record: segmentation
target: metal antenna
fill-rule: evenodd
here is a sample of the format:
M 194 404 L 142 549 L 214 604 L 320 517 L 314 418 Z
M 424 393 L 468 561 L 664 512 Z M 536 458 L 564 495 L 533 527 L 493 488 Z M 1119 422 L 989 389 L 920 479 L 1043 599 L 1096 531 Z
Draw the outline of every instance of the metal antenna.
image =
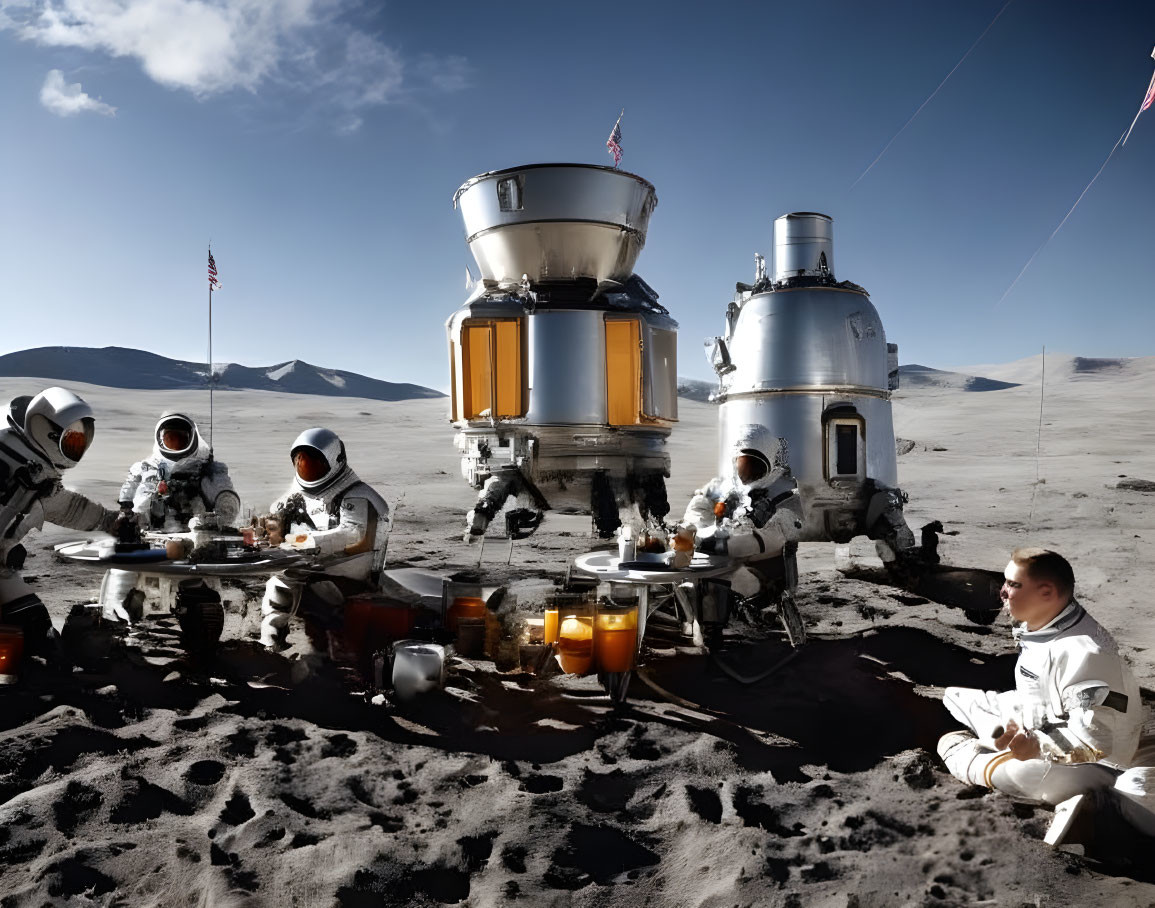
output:
M 1036 495 L 1040 479 L 1041 433 L 1043 425 L 1043 415 L 1045 384 L 1045 344 L 1042 349 L 1042 356 L 1040 386 L 1040 400 L 1036 455 L 1036 478 L 1032 490 L 1028 527 L 1028 534 L 1033 530 L 1033 519 Z

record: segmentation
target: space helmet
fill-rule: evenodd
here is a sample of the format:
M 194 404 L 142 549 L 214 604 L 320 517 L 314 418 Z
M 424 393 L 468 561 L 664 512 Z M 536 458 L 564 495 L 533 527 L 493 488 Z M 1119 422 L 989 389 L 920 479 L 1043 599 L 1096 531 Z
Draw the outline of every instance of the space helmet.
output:
M 51 387 L 32 397 L 28 402 L 23 414 L 23 433 L 47 458 L 56 468 L 65 469 L 77 465 L 94 439 L 95 423 L 91 407 L 75 393 L 61 387 Z
M 195 422 L 183 413 L 172 412 L 163 414 L 156 426 L 154 434 L 157 452 L 166 459 L 173 461 L 179 461 L 196 453 L 199 445 L 199 434 Z
M 339 437 L 329 429 L 317 427 L 304 430 L 291 445 L 290 458 L 294 465 L 297 483 L 306 490 L 318 492 L 330 485 L 345 469 L 347 465 L 345 446 Z M 298 453 L 305 453 L 307 457 L 298 462 Z

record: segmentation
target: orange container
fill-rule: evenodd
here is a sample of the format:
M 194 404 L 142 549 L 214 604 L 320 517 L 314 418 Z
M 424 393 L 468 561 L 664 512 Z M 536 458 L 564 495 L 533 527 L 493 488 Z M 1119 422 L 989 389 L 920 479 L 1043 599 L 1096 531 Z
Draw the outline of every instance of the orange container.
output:
M 459 619 L 464 618 L 485 618 L 487 612 L 485 601 L 478 597 L 455 597 L 452 602 L 446 614 L 446 628 L 450 631 L 456 633 Z
M 558 661 L 563 671 L 571 674 L 584 675 L 590 670 L 593 661 L 594 641 L 593 616 L 585 616 L 567 615 L 560 623 L 558 632 L 557 651 Z
M 638 641 L 638 615 L 636 607 L 599 611 L 594 621 L 594 653 L 596 665 L 599 671 L 612 672 L 628 672 L 634 667 Z
M 0 625 L 0 684 L 14 683 L 18 675 L 24 647 L 24 639 L 22 629 L 16 626 Z
M 546 607 L 544 614 L 543 641 L 545 645 L 556 643 L 558 639 L 559 613 L 556 607 L 550 608 Z
M 366 656 L 392 642 L 409 637 L 416 621 L 417 609 L 409 605 L 391 600 L 369 597 L 353 597 L 347 600 L 345 608 L 344 633 L 347 647 L 359 656 Z

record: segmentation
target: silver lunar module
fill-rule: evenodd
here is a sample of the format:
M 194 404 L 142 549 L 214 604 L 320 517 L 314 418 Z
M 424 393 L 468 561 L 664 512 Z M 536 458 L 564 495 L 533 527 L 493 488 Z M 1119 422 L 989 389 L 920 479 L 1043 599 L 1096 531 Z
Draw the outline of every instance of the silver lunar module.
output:
M 671 466 L 665 443 L 677 415 L 676 323 L 658 302 L 658 294 L 633 272 L 657 198 L 652 184 L 637 176 L 614 168 L 576 164 L 538 164 L 485 173 L 466 181 L 453 196 L 465 223 L 466 239 L 482 275 L 468 301 L 447 320 L 452 390 L 451 411 L 464 478 L 481 493 L 468 519 L 467 540 L 478 539 L 509 497 L 516 497 L 520 506 L 506 513 L 507 531 L 512 537 L 532 533 L 546 508 L 592 514 L 598 534 L 609 537 L 620 524 L 619 509 L 636 509 L 643 517 L 660 520 L 669 511 L 664 482 Z
M 822 214 L 803 212 L 784 215 L 774 222 L 774 271 L 768 276 L 761 256 L 756 256 L 756 279 L 752 285 L 741 284 L 727 309 L 725 335 L 707 341 L 707 353 L 719 377 L 720 476 L 731 473 L 735 442 L 750 424 L 764 426 L 787 443 L 789 465 L 798 484 L 805 513 L 801 540 L 845 542 L 863 533 L 882 543 L 878 548 L 885 562 L 903 561 L 918 550 L 901 511 L 905 496 L 897 487 L 897 465 L 890 397 L 898 385 L 897 345 L 887 343 L 881 320 L 864 287 L 834 277 L 832 219 Z

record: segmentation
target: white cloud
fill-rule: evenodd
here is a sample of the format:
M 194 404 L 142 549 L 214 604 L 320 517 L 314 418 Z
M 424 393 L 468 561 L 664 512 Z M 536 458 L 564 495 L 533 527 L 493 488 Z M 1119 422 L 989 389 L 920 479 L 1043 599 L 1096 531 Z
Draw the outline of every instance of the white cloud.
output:
M 90 96 L 83 91 L 80 83 L 66 84 L 61 70 L 55 69 L 49 71 L 40 92 L 40 101 L 48 110 L 61 116 L 68 116 L 86 112 L 91 112 L 108 116 L 115 116 L 116 108 Z
M 405 83 L 406 67 L 400 53 L 374 35 L 351 24 L 346 7 L 356 8 L 352 0 L 0 0 L 0 28 L 46 47 L 75 48 L 137 61 L 146 75 L 160 85 L 189 92 L 201 98 L 238 89 L 256 94 L 263 85 L 278 85 L 306 95 L 320 105 L 346 113 L 403 99 L 407 90 L 458 91 L 466 85 L 468 69 L 463 58 L 422 55 L 411 69 L 413 85 Z

